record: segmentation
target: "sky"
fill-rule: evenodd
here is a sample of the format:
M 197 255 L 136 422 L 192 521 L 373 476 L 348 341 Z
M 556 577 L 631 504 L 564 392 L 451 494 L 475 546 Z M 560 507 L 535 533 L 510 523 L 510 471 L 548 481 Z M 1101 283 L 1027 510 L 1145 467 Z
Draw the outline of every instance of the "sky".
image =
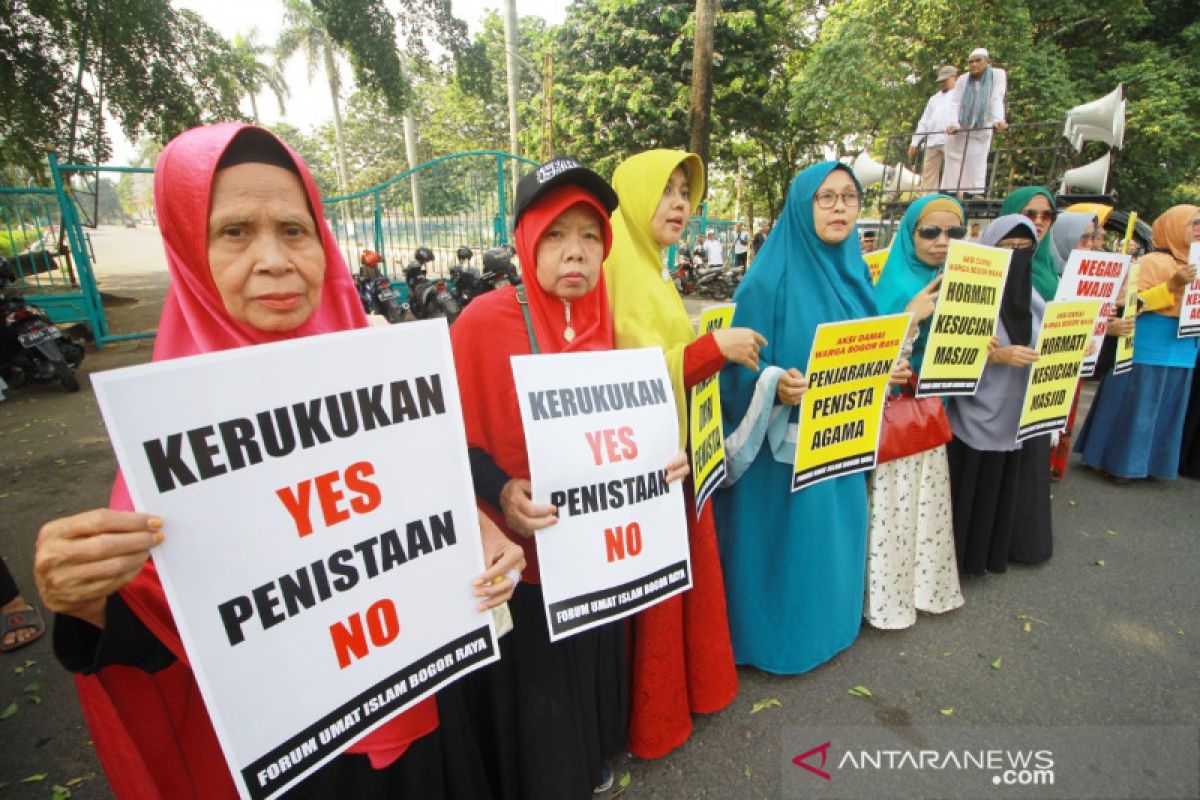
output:
M 332 104 L 323 70 L 318 70 L 310 88 L 304 56 L 296 55 L 287 65 L 285 73 L 291 97 L 285 101 L 286 113 L 281 116 L 275 96 L 268 91 L 258 97 L 259 115 L 266 125 L 283 120 L 305 131 L 332 119 Z M 278 0 L 172 0 L 173 7 L 189 9 L 198 13 L 216 30 L 228 39 L 257 27 L 261 43 L 274 43 L 282 27 L 282 3 Z M 500 10 L 500 0 L 451 0 L 453 14 L 467 23 L 472 35 L 480 29 L 480 23 L 487 9 Z M 563 21 L 568 0 L 516 0 L 517 15 L 538 15 L 555 24 Z M 109 120 L 108 130 L 112 133 L 114 148 L 113 164 L 127 164 L 137 151 L 134 145 L 127 141 L 116 123 Z M 349 66 L 345 65 L 343 93 L 348 96 L 352 88 Z M 250 116 L 250 103 L 245 99 L 241 109 Z

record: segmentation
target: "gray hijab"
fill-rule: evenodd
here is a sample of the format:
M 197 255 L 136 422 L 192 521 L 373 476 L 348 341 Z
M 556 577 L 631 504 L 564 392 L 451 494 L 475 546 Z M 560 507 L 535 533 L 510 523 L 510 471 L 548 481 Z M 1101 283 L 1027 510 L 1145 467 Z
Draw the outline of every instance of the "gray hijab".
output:
M 1057 274 L 1061 277 L 1070 252 L 1078 246 L 1079 239 L 1091 224 L 1099 222 L 1095 214 L 1076 212 L 1064 212 L 1059 214 L 1046 236 L 1049 241 L 1049 251 L 1054 263 Z

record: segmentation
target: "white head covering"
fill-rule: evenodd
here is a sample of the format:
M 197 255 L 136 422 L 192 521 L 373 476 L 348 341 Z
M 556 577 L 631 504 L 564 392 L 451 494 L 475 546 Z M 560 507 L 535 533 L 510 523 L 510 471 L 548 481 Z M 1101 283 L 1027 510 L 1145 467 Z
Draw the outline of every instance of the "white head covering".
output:
M 973 59 L 977 57 L 990 58 L 989 52 L 986 48 L 978 47 L 970 52 L 968 59 Z

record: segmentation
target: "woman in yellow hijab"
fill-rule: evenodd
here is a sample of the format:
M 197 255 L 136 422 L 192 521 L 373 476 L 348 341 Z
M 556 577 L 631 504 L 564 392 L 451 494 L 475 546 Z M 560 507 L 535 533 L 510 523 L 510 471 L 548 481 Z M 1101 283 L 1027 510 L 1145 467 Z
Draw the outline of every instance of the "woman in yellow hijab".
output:
M 687 389 L 720 371 L 728 359 L 757 369 L 759 347 L 767 343 L 760 335 L 746 328 L 720 330 L 697 339 L 687 312 L 663 262 L 662 250 L 678 241 L 704 193 L 704 167 L 698 156 L 680 151 L 652 150 L 627 159 L 616 169 L 612 181 L 620 202 L 613 216 L 613 247 L 604 267 L 618 348 L 662 347 L 665 355 L 675 396 L 681 447 L 687 440 Z M 723 584 L 710 505 L 697 520 L 690 478 L 687 497 L 693 589 L 640 613 L 634 620 L 629 751 L 641 758 L 659 758 L 683 743 L 692 732 L 691 712 L 712 713 L 730 704 L 737 692 L 737 679 L 728 629 Z

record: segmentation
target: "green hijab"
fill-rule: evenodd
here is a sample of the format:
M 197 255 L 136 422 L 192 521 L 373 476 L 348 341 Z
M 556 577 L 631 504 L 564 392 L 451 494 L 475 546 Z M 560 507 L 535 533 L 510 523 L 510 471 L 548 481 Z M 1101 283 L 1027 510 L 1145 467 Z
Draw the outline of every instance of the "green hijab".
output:
M 1049 301 L 1054 298 L 1059 280 L 1050 246 L 1050 239 L 1048 235 L 1040 240 L 1032 263 L 1032 277 L 1033 287 L 1044 300 Z M 1051 209 L 1057 213 L 1057 205 L 1053 194 L 1042 186 L 1028 186 L 1019 188 L 1010 193 L 1001 206 L 999 216 L 1022 213 L 1026 205 L 1036 196 L 1040 194 L 1049 201 Z

